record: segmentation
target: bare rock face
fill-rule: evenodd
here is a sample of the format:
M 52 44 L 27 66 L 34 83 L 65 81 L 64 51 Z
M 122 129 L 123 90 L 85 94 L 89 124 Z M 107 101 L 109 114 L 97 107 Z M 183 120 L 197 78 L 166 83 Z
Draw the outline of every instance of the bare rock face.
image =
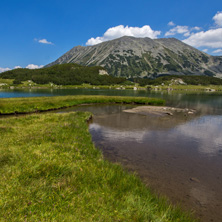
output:
M 67 63 L 77 63 L 83 65 L 91 66 L 95 65 L 102 66 L 106 69 L 108 73 L 115 76 L 132 77 L 154 77 L 161 74 L 204 75 L 222 77 L 222 57 L 211 56 L 196 49 L 174 38 L 151 39 L 149 38 L 138 38 L 125 36 L 120 38 L 102 43 L 92 46 L 85 46 L 87 47 L 78 46 L 73 48 L 54 62 L 46 66 Z

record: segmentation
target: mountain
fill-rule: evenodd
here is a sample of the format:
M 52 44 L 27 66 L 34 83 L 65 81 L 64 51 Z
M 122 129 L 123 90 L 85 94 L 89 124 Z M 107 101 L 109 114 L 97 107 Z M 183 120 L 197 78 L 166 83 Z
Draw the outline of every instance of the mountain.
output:
M 196 49 L 174 38 L 151 39 L 149 38 L 138 38 L 126 36 L 114 40 L 108 41 L 92 46 L 76 46 L 55 61 L 47 66 L 51 66 L 56 64 L 73 63 L 89 66 L 101 66 L 105 68 L 109 74 L 116 76 L 129 77 L 154 77 L 161 74 L 204 75 L 222 77 L 222 57 L 211 56 Z

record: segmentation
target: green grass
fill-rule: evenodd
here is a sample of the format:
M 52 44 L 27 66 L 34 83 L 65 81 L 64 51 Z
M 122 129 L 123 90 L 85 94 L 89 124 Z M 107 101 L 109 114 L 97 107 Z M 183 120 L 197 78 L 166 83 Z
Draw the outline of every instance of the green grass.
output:
M 158 88 L 160 90 L 167 90 L 169 89 L 179 91 L 184 91 L 201 92 L 205 92 L 210 90 L 208 89 L 214 90 L 219 92 L 222 91 L 222 85 L 206 85 L 208 86 L 200 85 L 170 85 L 172 86 L 164 85 L 165 86 L 159 85 Z M 158 87 L 156 86 L 150 86 L 152 90 Z
M 78 113 L 60 114 L 45 114 L 39 115 L 35 114 L 21 117 L 15 117 L 0 119 L 0 172 L 1 176 L 0 185 L 0 221 L 68 221 L 159 221 L 182 221 L 186 222 L 193 221 L 188 215 L 169 205 L 166 200 L 156 197 L 136 176 L 129 173 L 122 169 L 120 165 L 111 163 L 103 159 L 101 152 L 95 148 L 91 140 L 86 121 L 90 116 L 90 113 Z
M 13 84 L 13 79 L 4 79 L 0 78 L 0 84 L 2 83 L 6 83 L 7 85 L 0 86 L 0 90 L 2 88 L 8 88 L 13 87 L 17 89 L 26 88 L 33 88 L 31 89 L 40 88 L 56 88 L 54 89 L 60 88 L 65 89 L 69 88 L 73 89 L 78 88 L 78 89 L 82 88 L 97 89 L 115 89 L 119 88 L 128 89 L 133 89 L 135 85 L 139 85 L 131 82 L 128 82 L 120 84 L 101 85 L 93 85 L 85 83 L 84 83 L 80 85 L 58 85 L 49 83 L 47 84 L 38 84 L 32 81 L 21 81 L 21 84 Z M 145 90 L 145 87 L 144 88 Z
M 158 105 L 164 105 L 165 101 L 161 99 L 141 97 L 128 97 L 108 96 L 59 96 L 55 97 L 43 97 L 21 98 L 8 98 L 0 99 L 0 114 L 26 113 L 36 112 L 57 109 L 64 108 L 73 106 L 81 104 L 102 103 L 124 103 L 128 104 L 133 103 L 137 104 Z
M 4 79 L 0 78 L 0 84 L 3 83 L 8 85 L 12 85 L 13 84 L 13 80 L 11 79 Z

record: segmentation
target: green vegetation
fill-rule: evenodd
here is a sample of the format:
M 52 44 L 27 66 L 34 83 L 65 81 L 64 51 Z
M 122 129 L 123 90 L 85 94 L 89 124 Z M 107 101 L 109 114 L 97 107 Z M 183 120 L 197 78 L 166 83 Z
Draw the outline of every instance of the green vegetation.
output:
M 166 102 L 164 100 L 155 98 L 138 97 L 134 97 L 102 96 L 59 96 L 57 97 L 45 97 L 23 98 L 7 98 L 0 99 L 0 114 L 28 113 L 35 112 L 44 111 L 63 108 L 69 107 L 82 104 L 103 103 L 123 103 L 128 104 L 133 103 L 137 104 L 158 105 L 162 105 Z
M 40 84 L 48 84 L 50 83 L 58 85 L 80 85 L 84 83 L 88 83 L 94 85 L 107 85 L 124 83 L 127 80 L 124 78 L 120 78 L 108 75 L 100 75 L 98 70 L 104 70 L 104 68 L 99 66 L 89 67 L 83 66 L 76 64 L 71 63 L 69 64 L 65 64 L 55 65 L 50 67 L 38 69 L 33 69 L 33 70 L 21 68 L 8 71 L 0 74 L 1 79 L 13 79 L 15 84 L 21 84 L 22 81 L 26 81 L 30 80 L 35 83 Z
M 129 78 L 133 76 L 141 76 L 140 70 L 141 66 L 144 71 L 143 75 L 157 76 L 158 71 L 159 69 L 164 70 L 163 65 L 161 62 L 160 56 L 157 56 L 154 62 L 151 58 L 149 53 L 143 55 L 144 61 L 148 59 L 151 66 L 147 63 L 145 67 L 143 62 L 140 62 L 139 57 L 134 56 L 133 59 L 128 56 L 122 57 L 118 55 L 119 60 L 126 60 L 130 66 L 124 65 L 120 62 L 116 62 L 113 60 L 113 65 L 111 68 L 105 67 L 108 71 L 112 68 L 111 74 L 117 72 L 121 73 L 124 69 L 128 73 L 127 75 L 128 79 L 120 77 L 115 77 L 111 75 L 102 75 L 98 73 L 104 70 L 104 68 L 99 66 L 89 67 L 83 66 L 76 64 L 62 64 L 40 69 L 31 70 L 29 69 L 17 69 L 4 72 L 0 74 L 0 88 L 105 88 L 114 89 L 118 88 L 125 89 L 133 89 L 134 86 L 141 87 L 162 85 L 169 86 L 172 88 L 184 89 L 185 88 L 176 86 L 175 82 L 172 84 L 175 79 L 181 79 L 185 84 L 191 86 L 186 88 L 190 90 L 194 85 L 194 91 L 197 87 L 205 91 L 205 86 L 212 88 L 211 85 L 220 87 L 212 87 L 221 91 L 222 79 L 214 77 L 211 71 L 205 69 L 205 75 L 169 75 L 165 74 L 153 79 L 145 77 L 143 78 Z M 167 65 L 176 65 L 171 62 Z M 169 55 L 167 59 L 172 59 Z M 185 57 L 182 61 L 186 62 Z M 109 59 L 114 56 L 110 55 Z M 200 84 L 203 87 L 199 87 Z M 161 87 L 164 89 L 167 87 Z
M 132 81 L 133 81 L 140 84 L 141 86 L 150 85 L 161 85 L 162 83 L 166 84 L 170 84 L 172 79 L 181 79 L 188 85 L 205 85 L 203 86 L 212 85 L 222 85 L 222 79 L 216 78 L 217 77 L 206 76 L 200 75 L 202 76 L 180 75 L 164 75 L 154 79 L 142 78 L 144 79 L 140 78 L 132 79 Z
M 193 93 L 198 92 L 215 92 L 222 91 L 222 85 L 209 85 L 205 86 L 201 85 L 185 85 L 175 84 L 177 85 L 173 85 L 167 86 L 169 85 L 150 86 L 149 90 L 150 89 L 151 90 L 155 89 L 154 90 L 160 89 L 158 90 L 172 90 L 176 92 L 176 91 L 180 91 L 193 92 Z
M 16 117 L 0 119 L 0 171 L 1 175 L 0 186 L 0 221 L 7 221 L 105 221 L 182 221 L 186 222 L 193 221 L 190 216 L 173 207 L 165 200 L 161 198 L 157 198 L 136 176 L 128 173 L 119 164 L 113 164 L 104 160 L 100 151 L 95 148 L 91 140 L 86 121 L 91 115 L 90 113 L 79 113 L 59 114 L 43 114 L 39 115 L 35 114 L 21 117 Z

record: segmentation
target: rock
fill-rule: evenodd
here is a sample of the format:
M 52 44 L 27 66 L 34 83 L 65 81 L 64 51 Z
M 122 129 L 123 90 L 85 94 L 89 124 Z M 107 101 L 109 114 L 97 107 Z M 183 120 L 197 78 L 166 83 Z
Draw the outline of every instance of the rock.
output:
M 197 178 L 193 177 L 192 178 L 191 176 L 190 181 L 200 183 L 200 182 Z

